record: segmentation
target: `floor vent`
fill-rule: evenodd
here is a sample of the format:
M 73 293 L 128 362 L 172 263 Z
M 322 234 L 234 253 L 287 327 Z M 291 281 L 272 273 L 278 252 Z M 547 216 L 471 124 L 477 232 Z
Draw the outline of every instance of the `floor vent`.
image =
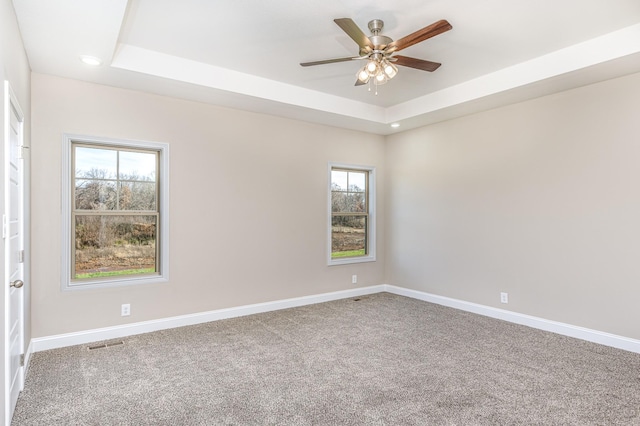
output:
M 88 350 L 93 350 L 106 348 L 110 347 L 123 345 L 125 343 L 122 341 L 112 341 L 114 342 L 109 342 L 96 344 L 91 346 L 88 346 Z

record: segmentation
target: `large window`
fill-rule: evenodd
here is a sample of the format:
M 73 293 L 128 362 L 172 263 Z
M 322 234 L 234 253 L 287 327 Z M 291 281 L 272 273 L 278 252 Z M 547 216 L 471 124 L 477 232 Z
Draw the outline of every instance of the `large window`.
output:
M 65 204 L 68 208 L 65 219 L 65 252 L 69 254 L 65 266 L 64 283 L 66 288 L 109 285 L 166 279 L 166 244 L 162 244 L 166 239 L 166 183 L 167 148 L 165 144 L 131 142 L 67 137 L 65 141 L 69 161 L 66 179 Z
M 341 264 L 375 260 L 375 248 L 374 181 L 374 169 L 371 168 L 331 164 L 330 170 L 330 247 L 329 264 Z

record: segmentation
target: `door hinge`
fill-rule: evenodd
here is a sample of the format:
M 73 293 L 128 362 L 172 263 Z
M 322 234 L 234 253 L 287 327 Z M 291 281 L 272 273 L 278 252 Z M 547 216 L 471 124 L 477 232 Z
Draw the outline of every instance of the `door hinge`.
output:
M 18 263 L 24 263 L 25 251 L 23 250 L 19 250 L 18 253 Z
M 21 354 L 20 357 L 20 366 L 23 367 L 24 367 L 25 359 L 25 354 Z
M 19 149 L 18 154 L 18 158 L 20 159 L 24 159 L 26 153 L 29 148 L 30 147 L 24 146 L 20 146 Z

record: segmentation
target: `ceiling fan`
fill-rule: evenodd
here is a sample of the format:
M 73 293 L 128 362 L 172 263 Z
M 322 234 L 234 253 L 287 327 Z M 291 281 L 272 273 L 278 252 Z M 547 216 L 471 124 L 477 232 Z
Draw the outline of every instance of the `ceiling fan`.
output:
M 394 54 L 401 50 L 452 29 L 451 24 L 445 20 L 440 20 L 400 39 L 395 41 L 388 37 L 380 34 L 385 23 L 379 19 L 374 19 L 367 24 L 372 35 L 367 37 L 351 18 L 341 18 L 333 20 L 346 34 L 359 45 L 359 56 L 347 57 L 300 63 L 303 67 L 355 60 L 368 60 L 366 65 L 359 70 L 357 74 L 356 87 L 371 82 L 377 86 L 385 83 L 396 75 L 398 71 L 396 65 L 432 72 L 442 65 L 438 63 Z

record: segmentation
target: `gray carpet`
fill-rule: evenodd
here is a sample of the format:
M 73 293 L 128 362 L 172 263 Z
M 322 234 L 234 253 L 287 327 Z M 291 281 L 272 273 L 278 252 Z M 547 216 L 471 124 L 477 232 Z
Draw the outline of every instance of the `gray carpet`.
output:
M 12 425 L 413 425 L 640 425 L 640 354 L 627 352 L 399 296 L 384 293 L 291 309 L 124 338 L 124 344 L 90 350 L 84 345 L 36 353 L 32 359 L 25 388 L 19 399 Z

